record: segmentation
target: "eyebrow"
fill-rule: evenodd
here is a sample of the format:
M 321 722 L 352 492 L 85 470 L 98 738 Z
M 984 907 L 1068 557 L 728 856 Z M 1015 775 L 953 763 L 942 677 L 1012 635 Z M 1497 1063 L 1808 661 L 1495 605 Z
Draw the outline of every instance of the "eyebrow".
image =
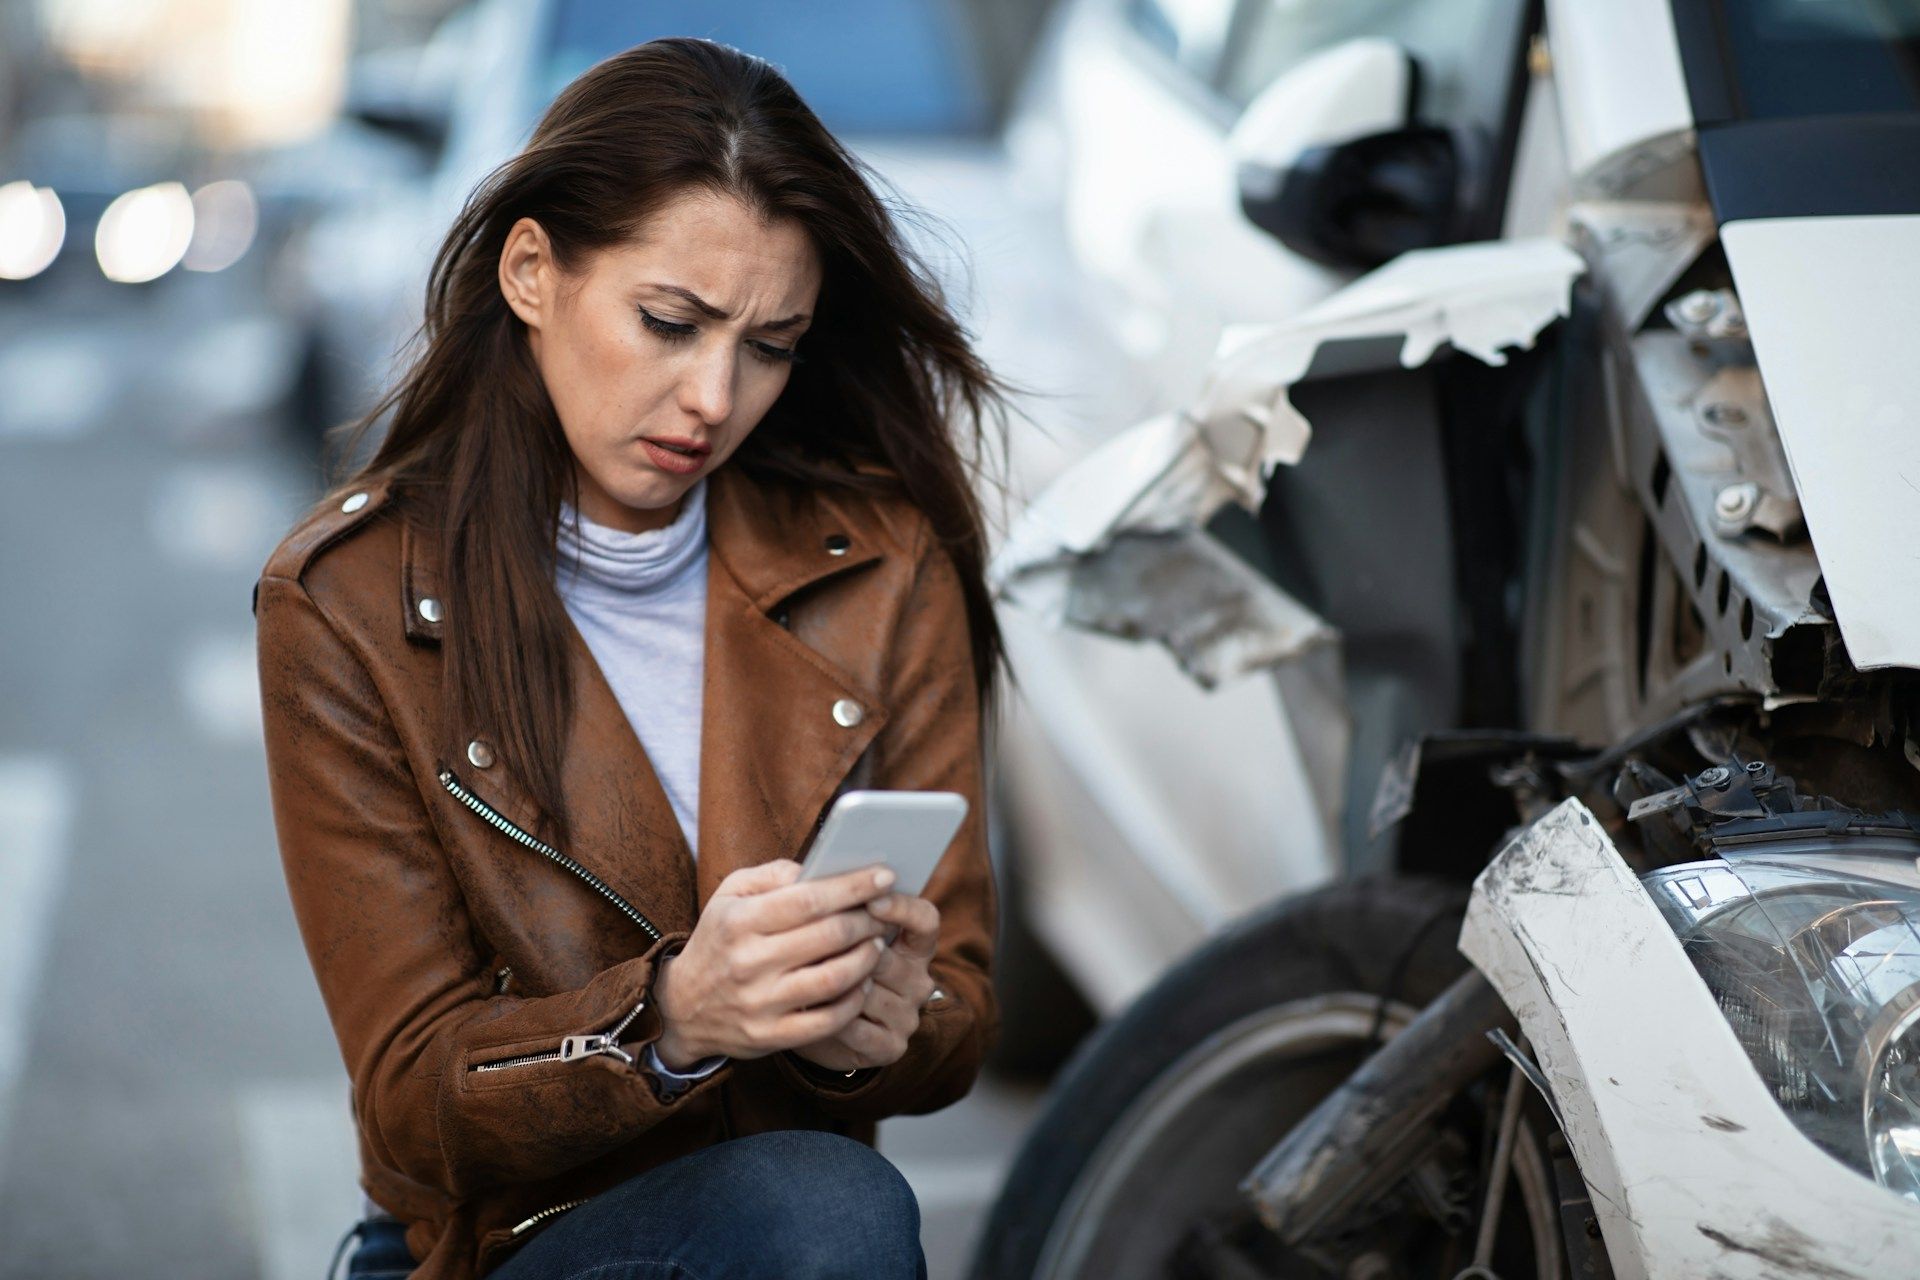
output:
M 680 297 L 709 319 L 727 320 L 732 318 L 731 313 L 715 306 L 684 287 L 667 284 L 654 284 L 657 290 Z M 757 327 L 773 331 L 783 331 L 805 322 L 810 318 L 801 312 L 782 320 L 769 322 Z

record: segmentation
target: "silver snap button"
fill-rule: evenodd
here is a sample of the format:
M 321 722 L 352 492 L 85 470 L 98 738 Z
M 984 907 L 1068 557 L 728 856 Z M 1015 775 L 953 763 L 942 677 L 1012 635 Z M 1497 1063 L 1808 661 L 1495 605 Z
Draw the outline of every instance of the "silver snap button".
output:
M 437 623 L 441 621 L 443 614 L 440 602 L 432 597 L 423 597 L 418 601 L 417 608 L 420 617 L 429 623 Z
M 368 503 L 370 496 L 367 492 L 362 491 L 353 494 L 344 500 L 341 506 L 341 512 L 351 514 L 361 509 Z
M 490 767 L 494 762 L 494 753 L 490 746 L 482 740 L 476 739 L 471 741 L 467 749 L 467 756 L 471 764 L 478 768 L 485 769 Z
M 824 543 L 829 554 L 837 556 L 845 555 L 850 547 L 850 540 L 845 534 L 835 533 L 826 536 Z
M 849 699 L 840 699 L 833 702 L 832 713 L 834 720 L 843 727 L 852 727 L 857 725 L 864 719 L 864 712 L 859 704 Z

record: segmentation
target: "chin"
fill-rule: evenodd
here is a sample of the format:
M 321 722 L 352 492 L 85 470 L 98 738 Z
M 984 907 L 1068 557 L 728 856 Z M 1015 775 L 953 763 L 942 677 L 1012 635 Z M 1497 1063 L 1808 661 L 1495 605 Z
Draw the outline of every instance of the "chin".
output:
M 617 485 L 602 484 L 603 489 L 619 503 L 633 510 L 655 510 L 673 505 L 701 478 L 708 473 L 709 467 L 688 476 L 675 476 L 642 466 L 615 477 Z

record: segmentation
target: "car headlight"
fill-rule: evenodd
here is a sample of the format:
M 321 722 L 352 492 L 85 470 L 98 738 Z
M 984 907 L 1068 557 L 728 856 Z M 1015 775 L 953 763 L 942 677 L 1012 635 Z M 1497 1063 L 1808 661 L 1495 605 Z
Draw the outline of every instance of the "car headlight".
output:
M 160 278 L 179 264 L 193 240 L 195 211 L 192 199 L 183 184 L 168 181 L 125 193 L 115 199 L 103 213 L 96 227 L 95 254 L 102 272 L 109 280 L 121 283 L 144 283 Z
M 1671 866 L 1643 877 L 1648 890 L 1676 932 L 1755 1067 L 1784 1111 L 1808 1137 L 1834 1156 L 1903 1196 L 1920 1202 L 1920 870 L 1914 861 L 1920 842 L 1907 833 L 1883 829 L 1879 833 L 1770 835 L 1745 851 L 1723 848 L 1724 859 Z

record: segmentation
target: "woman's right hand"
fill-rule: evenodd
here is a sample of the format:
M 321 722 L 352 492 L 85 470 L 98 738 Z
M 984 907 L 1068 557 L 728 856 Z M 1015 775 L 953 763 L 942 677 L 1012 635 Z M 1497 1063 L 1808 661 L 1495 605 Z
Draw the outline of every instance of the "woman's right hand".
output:
M 893 873 L 880 867 L 799 884 L 800 863 L 782 859 L 732 872 L 718 885 L 681 952 L 663 964 L 654 982 L 654 1004 L 666 1028 L 654 1046 L 663 1064 L 678 1071 L 714 1054 L 747 1060 L 833 1036 L 859 1015 L 871 973 L 882 958 L 883 949 L 870 943 L 889 927 L 862 907 L 889 892 Z

